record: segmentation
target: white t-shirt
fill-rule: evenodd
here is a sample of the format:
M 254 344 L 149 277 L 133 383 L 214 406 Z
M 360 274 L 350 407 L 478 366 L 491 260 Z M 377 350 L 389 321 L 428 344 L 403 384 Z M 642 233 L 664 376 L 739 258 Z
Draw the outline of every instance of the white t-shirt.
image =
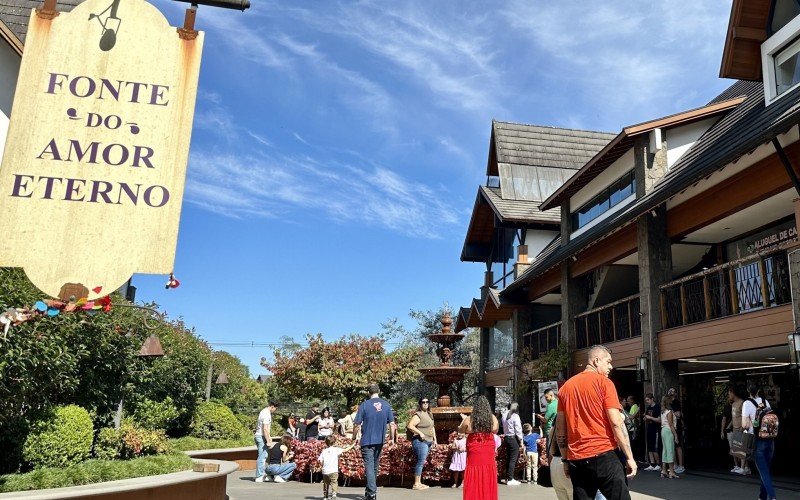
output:
M 325 437 L 329 436 L 333 434 L 333 428 L 335 424 L 334 420 L 331 416 L 326 418 L 322 418 L 319 422 L 318 431 L 318 436 Z
M 272 421 L 271 412 L 268 406 L 259 413 L 257 423 L 257 427 L 255 431 L 255 436 L 263 436 L 262 430 L 265 425 L 269 429 Z
M 330 474 L 339 471 L 338 461 L 338 457 L 344 452 L 343 448 L 332 446 L 326 448 L 320 453 L 319 460 L 322 464 L 322 474 Z
M 753 434 L 753 421 L 755 420 L 757 408 L 750 400 L 745 400 L 743 404 L 742 411 L 742 428 L 746 433 Z M 765 402 L 760 397 L 756 397 L 751 399 L 755 400 L 759 405 Z M 745 427 L 744 423 L 748 418 L 748 416 L 750 420 L 750 424 L 749 428 Z M 768 401 L 766 401 L 765 404 L 767 408 L 771 408 L 771 407 Z

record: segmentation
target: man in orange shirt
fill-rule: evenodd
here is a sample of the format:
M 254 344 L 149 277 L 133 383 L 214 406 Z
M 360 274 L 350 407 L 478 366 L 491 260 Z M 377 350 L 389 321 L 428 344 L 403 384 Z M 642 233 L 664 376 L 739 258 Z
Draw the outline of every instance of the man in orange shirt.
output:
M 568 468 L 564 469 L 572 479 L 575 500 L 593 500 L 598 490 L 609 500 L 631 500 L 626 480 L 636 475 L 637 465 L 633 457 L 616 389 L 608 377 L 612 367 L 611 351 L 599 345 L 590 349 L 585 370 L 569 379 L 559 391 L 559 404 L 556 427 L 559 446 L 567 451 Z M 627 472 L 624 470 L 616 451 L 618 448 L 625 454 Z

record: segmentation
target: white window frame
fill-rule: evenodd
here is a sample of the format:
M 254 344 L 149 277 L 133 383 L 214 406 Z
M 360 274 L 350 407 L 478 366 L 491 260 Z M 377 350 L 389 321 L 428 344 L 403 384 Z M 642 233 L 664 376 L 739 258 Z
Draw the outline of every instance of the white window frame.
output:
M 761 44 L 761 53 L 762 73 L 764 80 L 765 93 L 764 91 L 765 103 L 767 106 L 792 90 L 797 87 L 800 83 L 794 85 L 789 89 L 780 94 L 777 94 L 777 79 L 775 69 L 775 56 L 785 48 L 800 35 L 800 15 L 790 21 L 782 28 Z
M 608 218 L 612 215 L 618 212 L 632 203 L 636 200 L 636 187 L 634 182 L 634 191 L 624 199 L 601 215 L 589 222 L 585 225 L 571 233 L 570 237 L 575 238 L 582 234 L 591 228 L 597 225 Z

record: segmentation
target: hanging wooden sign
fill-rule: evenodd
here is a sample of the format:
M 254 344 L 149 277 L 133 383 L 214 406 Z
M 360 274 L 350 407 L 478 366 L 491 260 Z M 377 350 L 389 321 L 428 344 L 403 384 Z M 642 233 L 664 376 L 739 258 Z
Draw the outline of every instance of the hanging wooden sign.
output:
M 53 17 L 32 12 L 0 172 L 0 266 L 22 267 L 35 285 L 49 295 L 63 299 L 104 296 L 120 287 L 134 273 L 168 274 L 173 268 L 204 34 L 184 40 L 155 7 L 142 0 L 86 0 L 69 13 L 61 13 Z

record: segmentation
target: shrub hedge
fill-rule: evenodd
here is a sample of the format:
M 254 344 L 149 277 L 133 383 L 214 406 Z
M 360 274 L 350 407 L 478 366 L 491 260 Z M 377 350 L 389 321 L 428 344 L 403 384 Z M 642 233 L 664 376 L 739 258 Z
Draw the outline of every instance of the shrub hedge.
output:
M 163 401 L 154 401 L 149 399 L 145 399 L 138 404 L 132 417 L 135 422 L 144 428 L 153 430 L 160 429 L 166 429 L 174 421 L 178 418 L 179 413 L 171 397 L 167 396 Z
M 145 457 L 126 461 L 112 460 L 89 460 L 79 464 L 66 467 L 46 467 L 24 474 L 16 474 L 0 475 L 0 492 L 22 491 L 73 486 L 183 471 L 191 469 L 192 465 L 191 458 L 182 453 Z
M 191 435 L 197 437 L 205 439 L 239 439 L 248 432 L 228 407 L 224 405 L 212 402 L 205 402 L 198 405 L 193 421 Z
M 164 454 L 170 451 L 170 445 L 163 430 L 152 430 L 143 428 L 128 420 L 124 420 L 119 430 L 111 428 L 100 429 L 95 443 L 94 456 L 100 459 L 130 459 L 150 455 Z
M 81 462 L 89 458 L 93 439 L 93 431 L 92 420 L 87 410 L 75 405 L 69 405 L 56 408 L 50 417 L 44 420 L 34 423 L 33 428 L 26 438 L 23 448 L 23 457 L 25 462 L 34 468 L 49 467 L 62 467 Z

